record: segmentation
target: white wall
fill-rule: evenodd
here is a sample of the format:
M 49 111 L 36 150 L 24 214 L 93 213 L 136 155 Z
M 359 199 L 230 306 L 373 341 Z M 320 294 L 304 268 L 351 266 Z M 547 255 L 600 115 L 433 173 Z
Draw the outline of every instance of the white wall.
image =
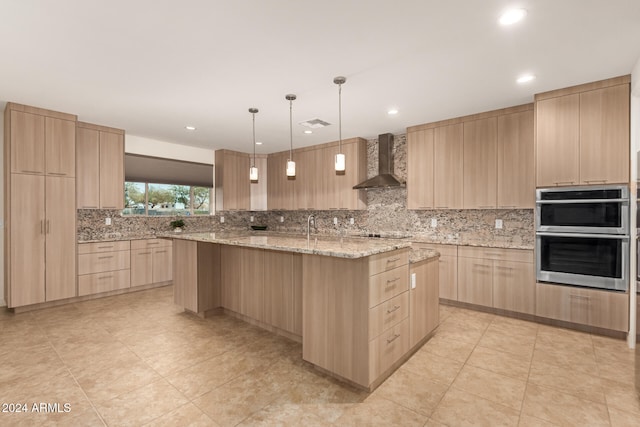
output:
M 192 147 L 148 138 L 127 134 L 125 135 L 125 152 L 127 153 L 144 155 L 165 158 L 201 163 L 214 164 L 214 150 Z

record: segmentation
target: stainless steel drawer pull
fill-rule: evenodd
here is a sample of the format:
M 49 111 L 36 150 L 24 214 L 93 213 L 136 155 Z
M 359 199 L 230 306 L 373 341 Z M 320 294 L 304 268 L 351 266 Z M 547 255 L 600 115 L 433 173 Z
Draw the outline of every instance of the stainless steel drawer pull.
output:
M 387 282 L 387 284 L 396 282 L 401 279 L 399 278 L 401 277 L 397 277 L 393 279 L 388 279 Z
M 609 182 L 605 179 L 600 179 L 596 180 L 585 180 L 586 183 L 604 183 Z
M 43 234 L 44 234 L 44 220 L 40 220 L 40 233 Z
M 572 298 L 584 300 L 590 300 L 590 298 L 589 296 L 585 296 L 573 294 L 570 294 L 570 298 Z
M 98 257 L 98 259 L 106 259 L 113 258 L 113 256 L 101 256 L 103 257 Z
M 561 181 L 557 182 L 554 182 L 555 185 L 568 184 L 574 184 L 574 181 Z
M 104 276 L 98 277 L 98 280 L 110 279 L 113 278 L 113 275 L 107 275 L 109 276 Z
M 395 306 L 391 309 L 389 309 L 388 308 L 387 313 L 392 313 L 398 310 L 399 308 L 400 310 L 400 306 L 398 305 L 393 305 Z
M 21 172 L 26 173 L 43 173 L 39 171 L 28 170 L 21 170 Z
M 387 341 L 388 344 L 392 343 L 394 341 L 402 335 L 398 334 L 393 334 L 395 335 L 391 338 L 388 338 Z
M 387 263 L 395 262 L 400 260 L 400 257 L 394 257 L 396 258 L 391 258 L 387 260 Z
M 502 266 L 496 266 L 496 269 L 503 270 L 513 270 L 514 268 Z
M 66 173 L 62 173 L 48 172 L 48 175 L 62 176 L 66 176 L 68 174 Z
M 147 255 L 151 254 L 151 252 L 139 252 L 138 255 Z
M 99 246 L 96 248 L 101 249 L 112 249 L 113 247 L 113 245 L 109 246 Z
M 165 253 L 168 251 L 164 250 L 160 250 L 156 251 L 156 253 Z
M 158 245 L 161 243 L 159 242 L 149 242 L 148 241 L 147 246 L 154 245 Z
M 50 232 L 50 221 L 48 220 L 46 220 L 46 234 L 49 234 Z

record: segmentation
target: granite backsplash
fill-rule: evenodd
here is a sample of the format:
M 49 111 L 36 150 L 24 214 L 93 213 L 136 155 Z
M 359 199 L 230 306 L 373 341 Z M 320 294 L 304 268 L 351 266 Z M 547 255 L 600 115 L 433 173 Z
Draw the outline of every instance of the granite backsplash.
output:
M 352 235 L 376 233 L 388 236 L 410 236 L 420 240 L 445 243 L 476 244 L 495 244 L 500 246 L 533 247 L 535 235 L 533 209 L 492 210 L 407 210 L 406 205 L 406 188 L 393 188 L 389 189 L 372 189 L 367 191 L 367 211 L 320 211 L 218 212 L 212 216 L 193 216 L 181 217 L 185 222 L 185 232 L 233 230 L 246 230 L 253 224 L 267 225 L 269 230 L 283 232 L 306 233 L 307 219 L 311 213 L 316 217 L 316 233 L 337 235 L 341 233 Z M 172 230 L 168 223 L 175 217 L 159 216 L 122 216 L 119 210 L 78 210 L 78 237 L 80 241 L 145 236 Z M 396 135 L 394 143 L 394 166 L 396 175 L 406 180 L 406 135 Z M 368 176 L 372 178 L 377 172 L 377 139 L 368 140 Z M 495 219 L 503 220 L 503 229 L 495 229 Z M 106 217 L 112 218 L 112 225 L 105 225 Z M 431 227 L 432 218 L 437 220 L 437 227 Z M 338 218 L 338 225 L 334 225 L 333 218 Z M 249 221 L 252 215 L 255 222 Z

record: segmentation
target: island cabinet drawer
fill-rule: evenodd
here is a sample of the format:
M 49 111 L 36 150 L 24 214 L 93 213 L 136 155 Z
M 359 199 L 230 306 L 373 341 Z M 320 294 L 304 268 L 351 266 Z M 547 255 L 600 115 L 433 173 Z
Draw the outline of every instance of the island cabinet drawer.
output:
M 78 274 L 80 275 L 118 270 L 129 269 L 130 267 L 130 251 L 119 251 L 115 252 L 96 253 L 84 254 L 78 255 Z
M 78 254 L 98 253 L 102 252 L 121 251 L 128 251 L 130 248 L 130 243 L 127 239 L 127 241 L 112 241 L 108 242 L 86 243 L 82 243 L 78 244 Z
M 375 255 L 369 256 L 369 273 L 371 276 L 386 271 L 408 264 L 410 249 L 406 248 Z
M 143 239 L 139 240 L 131 240 L 131 250 L 144 249 L 153 249 L 163 247 L 168 247 L 172 246 L 172 240 L 162 239 Z
M 409 331 L 409 319 L 407 318 L 369 342 L 369 349 L 370 359 L 369 370 L 370 378 L 374 379 L 377 378 L 391 367 L 398 360 L 409 351 L 410 340 Z
M 533 250 L 496 248 L 463 246 L 458 246 L 458 256 L 461 257 L 508 261 L 533 263 L 534 259 Z
M 369 277 L 369 308 L 372 308 L 383 302 L 400 294 L 408 290 L 409 278 L 409 270 L 408 265 L 403 265 L 403 266 Z
M 372 340 L 385 331 L 399 323 L 409 315 L 409 292 L 404 292 L 399 295 L 384 302 L 374 307 L 369 310 L 369 340 Z
M 78 277 L 78 295 L 81 296 L 128 288 L 130 287 L 130 270 L 126 269 L 126 270 L 113 271 L 91 274 L 82 275 Z

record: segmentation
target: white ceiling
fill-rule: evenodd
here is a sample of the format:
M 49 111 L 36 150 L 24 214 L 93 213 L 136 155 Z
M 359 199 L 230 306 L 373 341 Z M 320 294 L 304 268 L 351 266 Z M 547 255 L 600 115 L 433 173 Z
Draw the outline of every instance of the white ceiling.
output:
M 79 115 L 80 120 L 121 128 L 131 134 L 200 147 L 252 150 L 250 106 L 261 109 L 256 118 L 257 139 L 265 143 L 256 150 L 265 153 L 288 149 L 289 140 L 287 92 L 299 95 L 294 104 L 294 147 L 337 140 L 337 88 L 332 79 L 340 74 L 348 77 L 343 89 L 343 137 L 372 137 L 385 132 L 402 133 L 407 126 L 530 102 L 534 93 L 630 73 L 640 54 L 640 0 L 384 0 L 239 0 L 235 1 L 189 0 L 175 1 L 143 0 L 0 0 L 0 102 L 12 101 Z M 526 20 L 509 28 L 496 25 L 499 14 L 511 5 L 528 9 Z M 297 122 L 316 117 L 335 124 L 305 136 Z M 536 74 L 538 79 L 528 85 L 516 85 L 515 78 L 526 71 Z M 386 115 L 390 106 L 400 109 L 397 116 Z M 196 132 L 185 131 L 184 125 L 196 125 Z

